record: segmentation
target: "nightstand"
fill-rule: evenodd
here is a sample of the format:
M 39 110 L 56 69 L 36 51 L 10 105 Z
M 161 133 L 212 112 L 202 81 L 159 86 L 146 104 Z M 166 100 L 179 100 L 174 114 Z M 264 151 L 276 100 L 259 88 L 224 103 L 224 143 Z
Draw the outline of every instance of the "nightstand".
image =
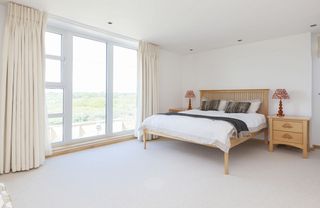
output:
M 170 107 L 169 112 L 171 112 L 175 113 L 187 110 L 186 108 L 171 108 Z
M 291 146 L 299 148 L 303 150 L 303 157 L 306 158 L 308 157 L 309 130 L 309 122 L 310 118 L 306 117 L 286 117 L 268 116 L 269 124 L 269 151 L 272 152 L 275 144 L 282 144 Z

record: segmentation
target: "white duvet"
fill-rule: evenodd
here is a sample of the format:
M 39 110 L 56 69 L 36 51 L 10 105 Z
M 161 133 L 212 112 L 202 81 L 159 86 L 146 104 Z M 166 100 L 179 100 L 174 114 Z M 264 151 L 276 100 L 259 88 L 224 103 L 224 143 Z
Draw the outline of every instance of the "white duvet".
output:
M 215 145 L 223 151 L 228 152 L 230 145 L 230 138 L 236 131 L 233 126 L 233 125 L 225 121 L 214 120 L 202 118 L 198 118 L 183 116 L 169 115 L 171 116 L 157 114 L 149 117 L 145 119 L 139 129 L 140 133 L 145 129 L 152 131 L 161 132 L 161 133 L 183 138 L 186 140 L 201 144 L 208 145 Z M 250 132 L 255 132 L 267 127 L 266 120 L 265 116 L 263 114 L 251 113 L 224 113 L 224 111 L 210 111 L 192 110 L 179 112 L 181 113 L 202 115 L 206 116 L 210 116 L 229 117 L 241 120 L 245 122 Z

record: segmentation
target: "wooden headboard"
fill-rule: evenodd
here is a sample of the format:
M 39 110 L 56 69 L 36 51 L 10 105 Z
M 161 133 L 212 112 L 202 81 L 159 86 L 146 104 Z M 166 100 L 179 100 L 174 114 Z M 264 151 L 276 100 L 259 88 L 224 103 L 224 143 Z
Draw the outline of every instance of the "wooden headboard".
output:
M 269 106 L 269 89 L 238 89 L 236 90 L 200 90 L 200 102 L 201 104 L 201 100 L 205 98 L 210 100 L 213 99 L 221 99 L 225 100 L 242 101 L 258 99 L 261 100 L 262 103 L 258 113 L 265 114 L 263 115 L 268 116 Z

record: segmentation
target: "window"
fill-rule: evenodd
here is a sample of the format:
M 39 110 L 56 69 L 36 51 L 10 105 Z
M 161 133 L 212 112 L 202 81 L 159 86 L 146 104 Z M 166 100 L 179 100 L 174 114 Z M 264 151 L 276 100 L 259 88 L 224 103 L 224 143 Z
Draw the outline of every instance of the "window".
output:
M 52 143 L 59 142 L 63 141 L 63 128 L 64 112 L 63 107 L 64 103 L 63 100 L 64 94 L 63 85 L 61 77 L 62 63 L 62 52 L 61 50 L 62 38 L 61 34 L 46 32 L 45 36 L 46 48 L 45 52 L 46 54 L 46 74 L 45 78 L 46 82 L 46 100 L 48 116 L 48 122 L 49 126 L 48 133 L 49 138 Z
M 74 139 L 105 134 L 106 116 L 106 49 L 106 43 L 100 42 L 78 37 L 73 37 L 73 89 L 72 122 L 72 138 Z
M 46 44 L 46 103 L 48 114 L 49 131 L 48 131 L 51 141 L 57 145 L 61 145 L 83 141 L 103 137 L 122 134 L 132 133 L 135 127 L 137 106 L 136 102 L 137 98 L 137 50 L 123 45 L 119 45 L 103 38 L 88 34 L 80 34 L 75 32 L 53 29 L 49 28 L 45 38 Z
M 136 107 L 137 87 L 137 51 L 131 49 L 115 46 L 113 48 L 113 113 L 113 132 L 118 132 L 135 129 L 136 119 L 136 113 L 137 105 Z

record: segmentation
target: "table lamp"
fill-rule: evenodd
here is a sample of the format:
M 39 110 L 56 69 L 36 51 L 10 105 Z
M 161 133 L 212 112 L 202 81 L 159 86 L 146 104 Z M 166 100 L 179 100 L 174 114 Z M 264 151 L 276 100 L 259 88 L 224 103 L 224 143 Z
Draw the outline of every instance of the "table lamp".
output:
M 185 95 L 185 98 L 188 98 L 189 100 L 188 110 L 191 110 L 192 109 L 191 100 L 191 99 L 195 97 L 194 91 L 192 90 L 188 90 Z
M 279 102 L 279 107 L 277 115 L 278 117 L 282 117 L 285 116 L 283 112 L 282 98 L 283 99 L 288 99 L 290 98 L 286 90 L 284 89 L 276 89 L 276 90 L 273 95 L 272 98 L 273 99 L 277 99 L 281 100 Z

